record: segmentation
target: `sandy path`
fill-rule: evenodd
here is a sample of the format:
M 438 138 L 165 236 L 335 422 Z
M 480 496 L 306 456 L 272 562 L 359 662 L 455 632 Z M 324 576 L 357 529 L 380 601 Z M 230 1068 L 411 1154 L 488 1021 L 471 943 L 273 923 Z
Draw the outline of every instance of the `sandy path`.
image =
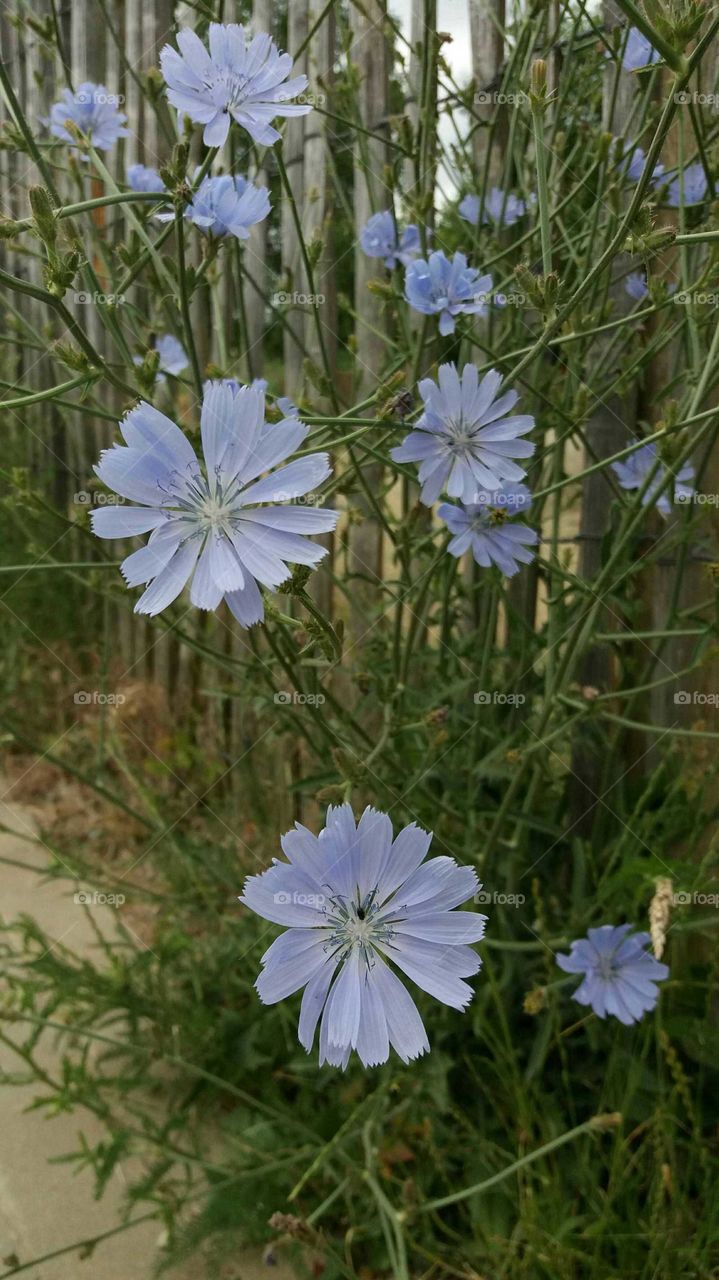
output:
M 26 1262 L 78 1241 L 95 1237 L 117 1226 L 123 1190 L 123 1167 L 119 1164 L 100 1202 L 93 1199 L 94 1179 L 89 1171 L 76 1172 L 74 1166 L 47 1162 L 79 1148 L 78 1135 L 82 1131 L 91 1145 L 107 1134 L 97 1118 L 84 1111 L 49 1119 L 42 1112 L 25 1110 L 43 1089 L 35 1085 L 0 1085 L 0 1276 L 11 1266 Z M 42 846 L 29 840 L 37 828 L 30 809 L 10 802 L 7 785 L 0 779 L 0 856 L 22 862 L 21 868 L 0 863 L 0 913 L 5 923 L 22 913 L 33 916 L 52 939 L 65 942 L 80 954 L 92 952 L 97 943 L 82 908 L 74 902 L 72 885 L 62 881 L 43 882 L 30 868 L 44 869 L 48 861 Z M 150 1280 L 158 1254 L 160 1224 L 149 1221 L 100 1243 L 90 1258 L 83 1261 L 76 1250 L 21 1272 L 23 1280 L 139 1280 Z M 252 1250 L 227 1273 L 235 1280 L 291 1280 L 291 1274 L 282 1264 L 270 1270 Z M 220 1280 L 207 1274 L 199 1260 L 171 1273 L 171 1280 Z M 0 1043 L 0 1072 L 18 1073 L 24 1068 L 21 1059 L 8 1047 Z M 112 908 L 97 906 L 97 922 L 105 933 L 112 931 Z M 48 1043 L 43 1063 L 51 1073 L 57 1066 Z

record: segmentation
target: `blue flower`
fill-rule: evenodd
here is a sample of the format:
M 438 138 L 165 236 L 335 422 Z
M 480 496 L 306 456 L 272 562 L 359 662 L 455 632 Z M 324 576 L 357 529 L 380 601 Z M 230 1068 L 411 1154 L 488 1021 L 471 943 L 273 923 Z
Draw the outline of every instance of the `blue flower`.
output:
M 557 963 L 564 972 L 584 975 L 584 979 L 572 997 L 581 1004 L 590 1006 L 599 1017 L 604 1018 L 608 1014 L 617 1018 L 626 1025 L 639 1021 L 645 1013 L 653 1009 L 658 1001 L 659 991 L 655 984 L 666 979 L 669 973 L 668 967 L 656 960 L 652 954 L 644 949 L 650 938 L 649 933 L 641 932 L 629 936 L 632 925 L 626 924 L 615 927 L 607 925 L 589 929 L 587 938 L 573 941 L 569 955 L 556 955 Z
M 439 333 L 445 337 L 455 331 L 455 317 L 460 314 L 485 314 L 491 297 L 492 279 L 490 275 L 481 276 L 477 270 L 468 267 L 466 257 L 458 251 L 450 261 L 441 250 L 431 253 L 428 260 L 420 259 L 411 263 L 407 269 L 405 280 L 405 296 L 408 303 L 416 310 L 428 315 L 439 314 Z
M 512 193 L 505 194 L 500 188 L 492 187 L 482 208 L 479 196 L 472 194 L 465 196 L 458 206 L 458 212 L 463 219 L 475 226 L 480 220 L 484 223 L 492 222 L 496 225 L 512 226 L 526 213 L 526 203 Z
M 629 31 L 621 61 L 622 68 L 626 71 L 638 70 L 661 60 L 661 54 L 637 28 L 631 27 Z
M 289 927 L 265 952 L 256 986 L 262 1003 L 273 1004 L 304 988 L 298 1028 L 299 1041 L 309 1054 L 320 1015 L 319 1062 L 345 1068 L 354 1049 L 365 1067 L 378 1065 L 388 1060 L 391 1046 L 405 1063 L 430 1049 L 415 1003 L 387 960 L 424 991 L 453 1008 L 463 1011 L 473 997 L 472 989 L 463 979 L 477 973 L 482 962 L 470 945 L 482 939 L 486 918 L 478 913 L 452 910 L 472 897 L 479 888 L 475 871 L 445 856 L 425 860 L 433 835 L 412 824 L 402 829 L 394 839 L 390 817 L 368 806 L 356 824 L 349 804 L 327 810 L 326 826 L 317 837 L 298 823 L 280 842 L 289 862 L 276 861 L 270 869 L 247 880 L 240 900 L 264 919 Z
M 327 551 L 301 535 L 333 530 L 337 512 L 311 506 L 293 506 L 293 500 L 316 488 L 331 473 L 327 455 L 319 452 L 293 461 L 275 471 L 303 442 L 309 429 L 294 417 L 269 426 L 265 421 L 264 393 L 258 389 L 211 383 L 205 387 L 201 416 L 203 469 L 190 442 L 175 423 L 144 401 L 127 414 L 120 425 L 127 447 L 118 445 L 104 451 L 95 472 L 105 485 L 138 506 L 114 506 L 92 511 L 92 529 L 101 538 L 125 538 L 153 531 L 147 544 L 124 560 L 121 569 L 129 587 L 150 583 L 135 607 L 136 612 L 156 615 L 177 598 L 192 575 L 190 600 L 198 609 L 215 610 L 224 598 L 235 618 L 245 627 L 263 620 L 264 612 L 258 582 L 273 590 L 290 576 L 289 563 L 315 566 Z
M 360 232 L 360 243 L 363 250 L 370 257 L 383 258 L 386 268 L 392 269 L 399 263 L 407 267 L 421 252 L 419 228 L 412 223 L 407 226 L 398 241 L 397 229 L 393 215 L 389 210 L 372 215 Z
M 668 182 L 668 188 L 666 196 L 666 204 L 671 207 L 688 206 L 699 204 L 706 198 L 708 190 L 708 180 L 703 166 L 700 162 L 687 166 L 682 172 L 674 171 L 675 177 L 671 174 L 665 174 L 661 184 Z
M 187 367 L 189 362 L 185 350 L 177 338 L 170 334 L 166 334 L 157 338 L 153 344 L 153 349 L 159 353 L 160 359 L 155 380 L 158 384 L 166 381 L 165 374 L 178 375 Z M 137 355 L 133 357 L 135 365 L 140 365 L 144 362 L 142 355 Z
M 273 145 L 281 136 L 270 124 L 275 116 L 287 117 L 304 115 L 312 109 L 311 105 L 290 102 L 307 89 L 308 81 L 304 74 L 289 80 L 294 61 L 289 54 L 280 52 L 269 35 L 261 33 L 249 38 L 240 24 L 209 23 L 209 53 L 198 36 L 190 29 L 181 29 L 177 35 L 178 52 L 167 44 L 160 53 L 161 69 L 168 88 L 168 99 L 179 113 L 204 126 L 203 140 L 207 146 L 220 147 L 225 143 L 232 117 L 259 145 Z
M 640 301 L 644 299 L 648 296 L 648 290 L 646 273 L 637 271 L 629 274 L 626 278 L 624 286 L 626 294 L 635 301 Z
M 119 138 L 129 136 L 129 130 L 125 127 L 127 116 L 117 110 L 118 96 L 109 94 L 104 85 L 85 82 L 74 93 L 68 87 L 63 92 L 60 101 L 51 106 L 49 118 L 43 118 L 42 123 L 49 126 L 52 134 L 66 142 L 76 144 L 76 138 L 65 128 L 67 120 L 71 120 L 97 150 L 110 150 Z
M 695 491 L 692 483 L 695 475 L 693 467 L 690 463 L 684 464 L 675 476 L 669 490 L 657 496 L 659 490 L 665 482 L 667 474 L 666 468 L 660 463 L 654 478 L 642 499 L 642 505 L 654 504 L 665 517 L 670 515 L 672 501 L 683 502 L 690 501 Z M 635 450 L 623 460 L 611 464 L 621 487 L 628 491 L 640 489 L 644 484 L 650 471 L 655 468 L 658 456 L 656 443 L 650 443 Z
M 243 240 L 249 237 L 251 226 L 263 221 L 269 214 L 271 207 L 268 188 L 256 186 L 241 176 L 222 175 L 215 177 L 205 177 L 184 211 L 184 217 L 209 234 L 219 237 L 231 235 Z M 173 213 L 156 214 L 158 221 L 171 221 L 174 217 Z
M 528 564 L 534 559 L 534 553 L 527 548 L 537 545 L 538 533 L 522 523 L 508 523 L 509 519 L 531 505 L 531 495 L 524 484 L 503 484 L 496 492 L 479 494 L 476 502 L 464 505 L 441 504 L 436 511 L 439 518 L 445 521 L 453 536 L 446 549 L 457 558 L 469 550 L 480 567 L 489 568 L 493 563 L 508 577 L 514 576 L 519 570 L 521 563 Z
M 533 428 L 535 419 L 531 415 L 507 416 L 520 397 L 514 390 L 500 394 L 502 376 L 493 369 L 480 380 L 476 365 L 465 364 L 461 377 L 455 364 L 445 364 L 439 367 L 438 384 L 427 378 L 418 384 L 425 410 L 403 443 L 390 451 L 394 462 L 420 462 L 418 477 L 422 485 L 421 502 L 431 506 L 443 491 L 467 503 L 475 503 L 481 491 L 494 492 L 503 482 L 521 480 L 526 472 L 511 459 L 531 457 L 535 448 L 533 442 L 519 439 Z
M 165 192 L 166 186 L 156 169 L 137 163 L 127 167 L 127 183 L 132 190 L 138 192 Z
M 642 174 L 646 160 L 646 156 L 644 151 L 639 145 L 632 150 L 629 164 L 626 170 L 626 177 L 633 182 L 638 182 Z M 652 176 L 652 182 L 657 183 L 664 172 L 664 167 L 662 163 L 657 163 L 654 168 Z M 627 158 L 625 154 L 620 163 L 624 164 Z

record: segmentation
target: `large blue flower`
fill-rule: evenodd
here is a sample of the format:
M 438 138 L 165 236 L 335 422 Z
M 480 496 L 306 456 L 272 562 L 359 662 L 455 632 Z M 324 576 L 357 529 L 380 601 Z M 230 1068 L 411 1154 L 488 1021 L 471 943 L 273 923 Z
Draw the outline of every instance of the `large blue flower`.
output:
M 587 938 L 573 941 L 569 956 L 561 954 L 556 957 L 558 965 L 567 973 L 584 974 L 584 979 L 572 997 L 579 1003 L 590 1006 L 599 1017 L 604 1018 L 608 1014 L 629 1025 L 639 1020 L 656 1005 L 659 993 L 656 983 L 665 980 L 669 973 L 668 967 L 655 959 L 645 948 L 650 939 L 649 933 L 641 932 L 629 936 L 632 926 L 624 924 L 619 926 L 606 925 L 589 929 Z
M 512 193 L 505 193 L 496 186 L 488 192 L 483 206 L 478 195 L 469 194 L 463 198 L 458 207 L 458 212 L 462 218 L 475 226 L 480 222 L 485 223 L 491 222 L 498 226 L 512 226 L 526 213 L 526 203 Z
M 350 805 L 328 808 L 326 826 L 317 837 L 298 823 L 280 842 L 289 862 L 276 861 L 270 869 L 247 880 L 240 900 L 263 918 L 289 927 L 265 952 L 256 986 L 262 1003 L 274 1004 L 304 987 L 298 1030 L 300 1043 L 310 1053 L 320 1015 L 320 1062 L 345 1068 L 354 1049 L 366 1067 L 387 1061 L 391 1045 L 405 1063 L 430 1049 L 426 1033 L 415 1003 L 387 959 L 420 988 L 454 1009 L 463 1010 L 473 997 L 472 989 L 463 979 L 477 973 L 482 962 L 470 945 L 482 939 L 486 918 L 479 914 L 452 910 L 472 897 L 479 888 L 475 871 L 445 856 L 425 860 L 433 835 L 412 824 L 402 829 L 394 839 L 390 817 L 368 806 L 356 824 Z
M 255 142 L 262 145 L 271 145 L 281 137 L 271 123 L 274 117 L 300 116 L 312 110 L 311 105 L 290 102 L 305 91 L 309 82 L 304 74 L 289 80 L 294 61 L 289 54 L 280 52 L 269 35 L 261 33 L 249 38 L 240 24 L 209 23 L 209 52 L 198 36 L 190 29 L 181 29 L 177 35 L 178 52 L 169 45 L 164 46 L 160 56 L 161 69 L 168 88 L 168 99 L 178 112 L 205 126 L 203 136 L 206 146 L 220 147 L 226 142 L 231 118 L 246 130 Z
M 411 263 L 407 269 L 405 280 L 405 296 L 408 303 L 416 310 L 428 315 L 439 315 L 439 332 L 444 336 L 454 333 L 455 317 L 460 314 L 484 314 L 491 299 L 492 279 L 490 275 L 480 276 L 479 271 L 468 267 L 466 256 L 457 252 L 451 261 L 442 250 L 431 253 L 428 260 L 420 259 Z
M 158 171 L 151 167 L 138 163 L 127 167 L 127 183 L 132 190 L 138 192 L 152 192 L 163 193 L 166 189 L 165 184 Z
M 129 131 L 125 126 L 127 118 L 125 114 L 117 110 L 118 97 L 109 93 L 104 85 L 85 82 L 74 92 L 68 88 L 63 90 L 60 101 L 51 106 L 50 116 L 41 122 L 48 125 L 52 134 L 66 142 L 76 144 L 76 138 L 66 129 L 66 122 L 70 119 L 87 138 L 94 148 L 107 151 L 111 149 L 119 138 L 129 136 Z
M 293 461 L 275 471 L 303 442 L 309 429 L 294 416 L 272 425 L 266 423 L 264 394 L 260 389 L 211 383 L 205 387 L 201 416 L 204 469 L 187 438 L 175 423 L 144 401 L 129 412 L 120 424 L 126 445 L 105 450 L 95 472 L 108 487 L 137 506 L 108 506 L 92 512 L 92 530 L 102 538 L 124 538 L 152 531 L 148 544 L 129 556 L 121 566 L 128 586 L 149 585 L 135 607 L 137 612 L 156 615 L 176 599 L 192 575 L 191 602 L 200 609 L 215 610 L 224 598 L 236 619 L 245 627 L 263 620 L 264 612 L 258 582 L 273 590 L 290 576 L 289 563 L 315 566 L 327 551 L 301 535 L 333 530 L 338 513 L 318 507 L 288 505 L 323 482 L 331 472 L 327 454 L 316 453 Z
M 385 266 L 391 270 L 399 263 L 406 267 L 421 253 L 419 229 L 416 225 L 410 224 L 406 227 L 399 238 L 394 218 L 390 210 L 373 214 L 360 232 L 360 243 L 363 250 L 368 256 L 384 259 Z
M 661 60 L 661 54 L 637 28 L 632 27 L 629 30 L 621 61 L 622 68 L 626 71 L 636 71 Z
M 395 462 L 420 462 L 418 479 L 422 485 L 421 502 L 431 506 L 443 492 L 466 503 L 476 502 L 480 491 L 494 492 L 505 481 L 521 480 L 526 472 L 511 459 L 531 457 L 535 448 L 533 443 L 520 438 L 533 428 L 535 419 L 531 415 L 508 416 L 519 398 L 515 390 L 500 395 L 502 376 L 493 369 L 480 380 L 476 365 L 465 365 L 461 377 L 454 363 L 440 366 L 438 383 L 426 378 L 418 384 L 425 411 L 404 441 L 390 452 Z
M 184 217 L 209 234 L 219 237 L 231 235 L 243 240 L 249 237 L 251 226 L 264 220 L 269 214 L 271 207 L 268 188 L 256 186 L 241 176 L 222 175 L 214 177 L 205 177 L 184 210 Z M 172 213 L 157 214 L 158 221 L 170 221 L 175 217 Z
M 637 490 L 643 487 L 650 472 L 656 468 L 654 478 L 645 492 L 642 501 L 643 505 L 656 505 L 657 509 L 666 517 L 671 513 L 672 501 L 685 502 L 690 501 L 695 491 L 692 483 L 695 475 L 693 466 L 689 463 L 684 464 L 674 477 L 667 493 L 666 489 L 658 496 L 659 491 L 665 483 L 667 474 L 665 466 L 660 462 L 657 468 L 658 455 L 656 443 L 650 443 L 636 449 L 624 459 L 611 464 L 621 487 L 628 491 Z
M 520 522 L 510 522 L 511 518 L 531 505 L 531 494 L 525 485 L 508 483 L 491 493 L 480 494 L 476 503 L 459 505 L 441 504 L 436 511 L 439 518 L 445 521 L 453 536 L 446 549 L 457 558 L 469 550 L 480 567 L 488 568 L 494 563 L 508 578 L 519 572 L 520 564 L 531 563 L 535 554 L 528 549 L 538 543 L 538 533 Z

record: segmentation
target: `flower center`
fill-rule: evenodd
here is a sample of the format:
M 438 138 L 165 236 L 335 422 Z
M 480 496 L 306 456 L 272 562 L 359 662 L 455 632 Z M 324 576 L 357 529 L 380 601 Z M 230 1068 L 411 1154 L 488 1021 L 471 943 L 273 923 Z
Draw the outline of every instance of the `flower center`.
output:
M 372 964 L 373 946 L 374 942 L 388 942 L 394 933 L 389 922 L 376 920 L 380 907 L 377 901 L 378 887 L 376 886 L 361 899 L 359 889 L 355 889 L 355 897 L 348 899 L 337 895 L 329 899 L 329 906 L 326 910 L 327 922 L 332 929 L 328 946 L 341 948 L 341 958 L 346 959 L 355 948 L 359 948 L 368 967 Z

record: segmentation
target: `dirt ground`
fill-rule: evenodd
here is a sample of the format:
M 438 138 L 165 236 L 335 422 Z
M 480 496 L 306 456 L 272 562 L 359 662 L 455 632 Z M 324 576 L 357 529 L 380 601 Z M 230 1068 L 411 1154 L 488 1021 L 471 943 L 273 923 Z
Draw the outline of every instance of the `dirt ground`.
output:
M 41 1112 L 27 1110 L 39 1092 L 37 1084 L 0 1085 L 0 1277 L 13 1268 L 116 1228 L 127 1164 L 119 1166 L 101 1201 L 95 1200 L 92 1173 L 53 1160 L 78 1149 L 78 1133 L 83 1132 L 92 1145 L 105 1133 L 98 1119 L 85 1112 L 48 1118 Z M 89 953 L 96 943 L 84 912 L 73 900 L 72 886 L 59 881 L 42 882 L 42 874 L 49 859 L 42 845 L 32 841 L 38 829 L 36 809 L 13 801 L 13 786 L 0 778 L 0 856 L 19 865 L 0 862 L 0 913 L 6 922 L 23 913 L 33 916 L 56 942 L 62 939 L 80 953 Z M 119 1280 L 150 1280 L 162 1252 L 161 1228 L 156 1222 L 146 1222 L 104 1240 L 85 1260 L 76 1248 L 21 1271 L 25 1280 Z M 291 1280 L 294 1275 L 280 1259 L 269 1269 L 257 1251 L 249 1251 L 220 1276 L 208 1273 L 197 1260 L 168 1274 L 168 1280 Z M 24 1066 L 12 1049 L 0 1044 L 0 1073 L 19 1073 Z M 106 907 L 106 918 L 97 922 L 106 930 L 112 927 L 112 908 Z M 49 1048 L 42 1063 L 50 1072 L 57 1065 Z

